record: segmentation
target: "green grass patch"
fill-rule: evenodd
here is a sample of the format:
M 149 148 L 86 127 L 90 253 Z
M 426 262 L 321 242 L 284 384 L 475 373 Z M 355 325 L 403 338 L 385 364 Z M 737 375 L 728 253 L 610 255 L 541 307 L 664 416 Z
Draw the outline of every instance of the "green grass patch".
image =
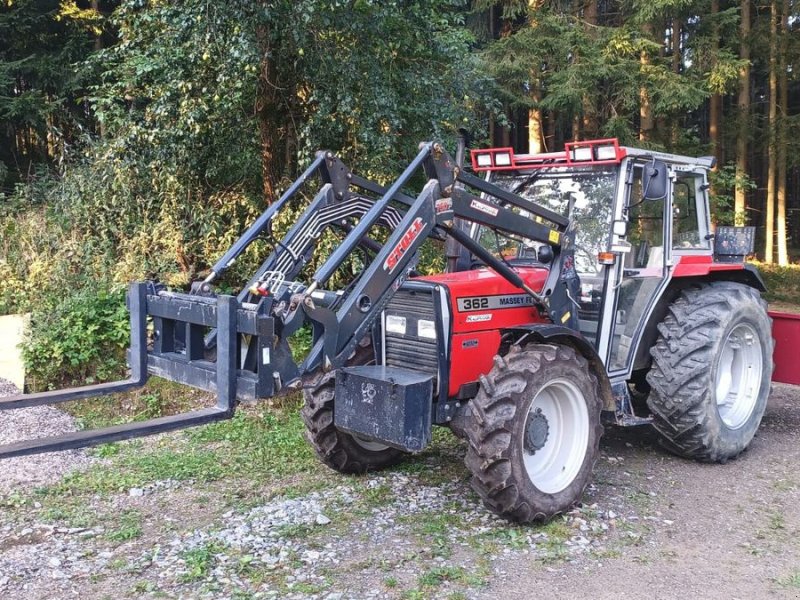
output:
M 170 435 L 156 446 L 139 441 L 102 447 L 101 453 L 110 463 L 96 465 L 85 471 L 69 475 L 60 484 L 44 490 L 43 494 L 84 493 L 115 493 L 161 480 L 190 480 L 208 482 L 230 477 L 249 479 L 260 483 L 288 475 L 307 472 L 317 466 L 317 460 L 303 436 L 304 427 L 295 403 L 291 407 L 274 409 L 264 407 L 239 411 L 233 419 Z
M 216 556 L 224 549 L 219 543 L 209 542 L 193 549 L 183 552 L 181 556 L 185 563 L 186 570 L 180 577 L 181 583 L 188 583 L 198 581 L 207 577 L 216 563 Z
M 138 511 L 131 509 L 123 511 L 115 520 L 115 526 L 107 532 L 106 537 L 111 541 L 122 542 L 131 540 L 140 537 L 142 533 L 142 519 L 141 515 Z
M 777 582 L 781 587 L 796 589 L 800 589 L 800 570 L 795 570 L 794 572 L 784 577 L 777 580 Z
M 486 581 L 482 575 L 480 570 L 477 572 L 471 572 L 462 567 L 453 565 L 435 567 L 423 573 L 419 578 L 418 582 L 420 586 L 430 588 L 437 587 L 446 582 L 461 584 L 470 587 L 477 587 L 485 585 Z

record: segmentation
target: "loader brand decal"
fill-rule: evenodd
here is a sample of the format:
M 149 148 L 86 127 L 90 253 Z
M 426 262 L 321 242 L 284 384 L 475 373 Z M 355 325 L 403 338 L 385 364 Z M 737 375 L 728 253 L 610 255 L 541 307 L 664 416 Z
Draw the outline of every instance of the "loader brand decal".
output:
M 441 198 L 435 202 L 435 213 L 438 214 L 450 211 L 452 210 L 452 199 L 448 198 Z
M 512 294 L 508 295 L 503 295 L 461 298 L 458 299 L 458 312 L 467 312 L 483 310 L 490 310 L 512 308 L 516 308 L 528 306 L 532 306 L 534 302 L 532 297 L 526 294 Z
M 490 321 L 494 315 L 490 314 L 485 314 L 471 315 L 467 316 L 466 321 L 468 323 L 483 322 Z
M 479 343 L 477 339 L 470 339 L 462 341 L 462 348 L 472 348 L 476 347 L 480 344 Z
M 498 212 L 497 208 L 489 204 L 484 203 L 477 200 L 471 200 L 470 207 L 486 214 L 493 216 L 497 216 Z
M 423 229 L 424 225 L 422 218 L 417 217 L 410 226 L 396 246 L 390 252 L 383 265 L 384 270 L 391 273 L 419 235 Z

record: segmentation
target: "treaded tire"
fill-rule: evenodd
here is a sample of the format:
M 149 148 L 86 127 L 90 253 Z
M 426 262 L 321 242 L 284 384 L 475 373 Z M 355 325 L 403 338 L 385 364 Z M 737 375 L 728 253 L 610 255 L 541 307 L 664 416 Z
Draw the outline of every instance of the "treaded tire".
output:
M 465 462 L 472 475 L 472 486 L 489 509 L 509 520 L 524 523 L 547 520 L 570 509 L 579 501 L 590 479 L 598 453 L 602 427 L 600 423 L 601 403 L 597 381 L 585 359 L 570 347 L 537 344 L 523 347 L 513 345 L 504 357 L 496 356 L 494 368 L 485 376 L 481 376 L 481 388 L 471 403 L 471 412 L 465 430 L 469 444 Z M 564 488 L 547 494 L 535 486 L 525 465 L 525 456 L 534 456 L 523 447 L 529 413 L 540 391 L 550 386 L 564 385 L 558 382 L 569 381 L 586 406 L 586 419 L 583 425 L 586 435 L 586 447 L 575 475 Z M 557 423 L 550 423 L 548 429 L 557 427 Z
M 646 379 L 652 388 L 647 402 L 653 417 L 653 424 L 664 447 L 675 454 L 705 462 L 724 462 L 734 458 L 746 449 L 755 435 L 765 410 L 771 382 L 773 342 L 766 306 L 758 291 L 745 285 L 731 282 L 713 282 L 693 286 L 685 290 L 673 301 L 663 322 L 658 325 L 659 336 L 651 352 L 653 363 Z M 733 429 L 725 423 L 717 405 L 717 376 L 722 354 L 730 333 L 743 324 L 759 338 L 761 353 L 761 381 L 757 384 L 758 394 L 751 411 L 742 423 Z
M 380 469 L 398 463 L 407 454 L 390 446 L 377 450 L 367 448 L 356 440 L 351 435 L 336 428 L 334 422 L 335 371 L 318 375 L 311 388 L 304 390 L 304 405 L 300 413 L 306 427 L 306 438 L 312 446 L 320 460 L 329 467 L 339 472 L 349 474 L 358 474 Z M 371 345 L 359 347 L 349 365 L 364 365 L 374 361 L 374 354 Z

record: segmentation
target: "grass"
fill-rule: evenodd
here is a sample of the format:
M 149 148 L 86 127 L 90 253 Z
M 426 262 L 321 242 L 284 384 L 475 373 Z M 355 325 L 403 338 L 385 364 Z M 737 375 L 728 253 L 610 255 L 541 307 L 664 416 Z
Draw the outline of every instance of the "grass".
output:
M 141 515 L 137 510 L 129 509 L 122 512 L 116 520 L 116 527 L 107 532 L 106 537 L 111 541 L 122 542 L 131 540 L 140 537 L 142 533 L 142 519 Z
M 795 570 L 794 572 L 784 577 L 777 580 L 778 585 L 782 587 L 796 589 L 800 589 L 800 570 Z
M 233 419 L 164 437 L 156 445 L 139 440 L 124 444 L 102 447 L 100 452 L 111 464 L 98 464 L 85 471 L 68 476 L 57 485 L 43 490 L 47 494 L 116 493 L 162 480 L 193 480 L 199 482 L 209 482 L 232 477 L 248 479 L 261 483 L 290 474 L 312 471 L 318 462 L 303 437 L 303 426 L 296 404 L 292 403 L 289 407 L 271 410 L 265 407 L 239 411 Z
M 423 587 L 437 587 L 447 582 L 459 583 L 471 587 L 475 587 L 485 585 L 486 581 L 482 576 L 472 573 L 459 566 L 440 566 L 428 570 L 420 576 L 418 582 Z
M 216 563 L 216 556 L 224 549 L 219 543 L 209 542 L 193 549 L 183 552 L 182 557 L 185 563 L 186 571 L 181 575 L 180 580 L 183 584 L 198 581 L 206 578 L 210 573 L 213 567 Z

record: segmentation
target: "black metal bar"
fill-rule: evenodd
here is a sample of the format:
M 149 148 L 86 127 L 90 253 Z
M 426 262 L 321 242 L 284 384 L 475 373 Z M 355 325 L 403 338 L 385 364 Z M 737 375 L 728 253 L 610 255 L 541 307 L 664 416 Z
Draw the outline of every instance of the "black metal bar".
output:
M 204 360 L 188 362 L 182 354 L 167 354 L 163 356 L 149 355 L 148 360 L 150 375 L 161 377 L 179 383 L 217 394 L 217 365 L 213 362 Z M 253 372 L 238 370 L 237 375 L 237 398 L 241 400 L 252 400 L 264 396 L 258 393 L 256 376 Z
M 353 174 L 351 181 L 352 184 L 365 190 L 383 196 L 387 193 L 387 188 L 357 175 Z M 409 206 L 414 202 L 415 199 L 401 192 L 397 192 L 391 199 L 402 203 Z
M 492 196 L 526 210 L 532 213 L 556 224 L 564 230 L 569 223 L 569 219 L 565 216 L 534 203 L 523 198 L 516 194 L 507 191 L 493 184 L 461 170 L 457 176 L 457 180 Z
M 298 233 L 306 228 L 310 222 L 321 208 L 335 201 L 333 184 L 327 183 L 319 191 L 300 217 L 259 267 L 255 274 L 238 294 L 237 299 L 241 302 L 246 300 L 250 293 L 250 288 L 260 280 L 266 272 L 274 269 L 281 255 L 289 253 L 289 249 Z M 314 241 L 312 237 L 299 249 L 293 259 L 292 267 L 284 275 L 287 279 L 291 279 L 303 266 L 300 259 L 306 252 L 310 243 Z
M 217 349 L 217 408 L 232 414 L 235 407 L 237 383 L 237 364 L 238 336 L 236 327 L 238 302 L 235 297 L 225 295 L 218 298 Z
M 94 430 L 76 432 L 54 437 L 29 440 L 0 446 L 0 458 L 6 458 L 84 447 L 185 428 L 225 419 L 230 417 L 230 413 L 218 407 L 211 407 L 187 413 Z
M 521 277 L 512 269 L 485 249 L 468 235 L 459 229 L 452 227 L 447 230 L 448 234 L 453 236 L 456 240 L 485 263 L 514 285 L 530 294 L 542 307 L 546 308 L 543 298 L 536 292 L 530 289 Z
M 561 246 L 561 232 L 528 217 L 522 216 L 510 210 L 483 200 L 461 190 L 456 190 L 452 196 L 453 210 L 456 215 L 469 221 L 482 224 L 492 229 L 548 244 L 556 246 Z
M 209 327 L 215 327 L 217 323 L 217 317 L 218 308 L 215 298 L 205 298 L 183 294 L 170 293 L 156 296 L 148 296 L 147 301 L 147 310 L 149 315 L 160 318 Z M 257 335 L 256 315 L 255 311 L 239 308 L 237 312 L 237 328 L 240 333 L 252 335 Z
M 306 170 L 284 193 L 277 202 L 273 203 L 245 232 L 216 263 L 212 269 L 213 273 L 218 276 L 224 272 L 249 245 L 257 238 L 270 222 L 275 215 L 283 206 L 306 182 L 325 161 L 325 152 L 318 152 L 316 158 Z
M 426 143 L 415 158 L 396 181 L 391 185 L 385 193 L 362 218 L 349 234 L 313 276 L 313 281 L 321 285 L 325 284 L 341 265 L 349 254 L 354 250 L 364 236 L 368 234 L 370 229 L 380 217 L 388 204 L 401 189 L 413 176 L 430 153 L 431 143 Z

